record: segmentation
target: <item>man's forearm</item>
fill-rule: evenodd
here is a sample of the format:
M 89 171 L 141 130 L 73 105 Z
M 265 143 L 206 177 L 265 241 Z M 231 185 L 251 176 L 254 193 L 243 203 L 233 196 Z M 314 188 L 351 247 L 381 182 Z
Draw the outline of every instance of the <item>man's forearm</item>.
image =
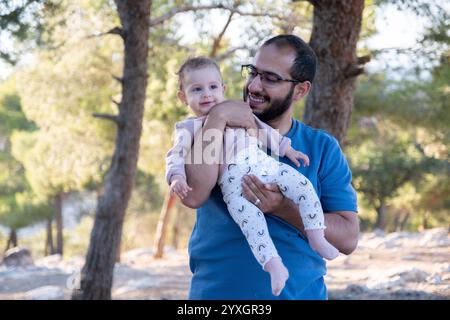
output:
M 215 152 L 216 157 L 212 158 L 205 150 L 222 150 L 223 142 L 223 131 L 225 127 L 225 122 L 219 118 L 207 117 L 203 126 L 198 132 L 194 138 L 194 143 L 188 155 L 189 163 L 185 165 L 186 176 L 188 184 L 193 190 L 189 192 L 187 196 L 181 201 L 187 206 L 193 208 L 199 208 L 209 196 L 211 191 L 217 182 L 219 171 L 219 163 L 221 152 Z
M 359 233 L 359 222 L 356 212 L 344 211 L 342 212 L 334 212 L 325 214 L 325 226 L 326 224 L 325 235 L 326 239 L 342 253 L 347 255 L 351 253 L 356 249 Z M 303 234 L 305 234 L 304 226 L 300 215 L 298 206 L 294 202 L 284 197 L 283 204 L 275 214 L 298 229 Z

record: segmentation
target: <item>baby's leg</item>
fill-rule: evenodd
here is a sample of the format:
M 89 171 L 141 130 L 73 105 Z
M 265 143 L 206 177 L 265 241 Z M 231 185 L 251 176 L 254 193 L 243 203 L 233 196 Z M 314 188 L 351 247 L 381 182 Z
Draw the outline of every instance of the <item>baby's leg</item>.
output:
M 262 212 L 255 206 L 244 198 L 241 194 L 241 190 L 235 187 L 227 186 L 222 185 L 224 195 L 224 199 L 227 205 L 231 216 L 241 229 L 250 247 L 253 254 L 265 271 L 269 272 L 271 279 L 272 291 L 274 295 L 278 296 L 285 285 L 285 283 L 289 276 L 288 272 L 281 260 L 269 234 L 266 221 Z M 235 190 L 230 194 L 226 193 L 228 187 Z
M 313 249 L 319 253 L 323 257 L 330 260 L 336 258 L 339 254 L 338 250 L 325 239 L 324 230 L 326 227 L 324 223 L 324 216 L 320 201 L 310 181 L 303 175 L 293 168 L 280 162 L 280 169 L 276 179 L 280 189 L 284 195 L 293 201 L 298 205 L 309 243 Z

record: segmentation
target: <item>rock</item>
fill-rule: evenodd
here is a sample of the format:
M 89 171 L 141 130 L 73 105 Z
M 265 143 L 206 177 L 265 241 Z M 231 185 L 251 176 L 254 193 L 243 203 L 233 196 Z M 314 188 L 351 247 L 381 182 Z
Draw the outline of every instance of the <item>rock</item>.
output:
M 436 272 L 441 273 L 450 273 L 450 263 L 437 263 L 433 265 L 434 268 L 433 268 Z
M 409 255 L 402 257 L 402 260 L 418 260 L 418 257 L 414 255 Z
M 134 249 L 123 253 L 121 257 L 122 260 L 127 263 L 131 263 L 131 264 L 144 257 L 148 257 L 149 258 L 153 257 L 153 249 L 149 248 L 141 248 L 137 249 Z
M 38 259 L 35 261 L 35 265 L 41 267 L 50 269 L 55 268 L 60 268 L 61 264 L 62 266 L 63 259 L 61 255 L 59 254 L 55 254 L 53 255 L 45 256 L 45 257 Z
M 25 299 L 32 300 L 62 300 L 64 297 L 64 291 L 60 287 L 54 286 L 44 286 L 26 292 L 25 295 Z
M 356 284 L 350 284 L 346 287 L 345 291 L 346 291 L 351 294 L 360 295 L 367 292 L 368 290 L 367 286 L 360 285 Z
M 145 289 L 152 288 L 152 287 L 157 288 L 160 284 L 161 286 L 161 279 L 159 279 L 155 277 L 145 277 L 145 278 L 129 280 L 125 285 L 120 287 L 114 291 L 116 295 L 117 294 L 120 295 L 126 293 Z
M 413 268 L 409 270 L 406 270 L 397 274 L 399 276 L 406 282 L 425 282 L 429 276 L 430 275 L 426 272 L 422 270 L 415 268 Z
M 420 242 L 419 243 L 420 246 L 427 247 L 443 247 L 450 246 L 450 239 L 448 233 L 448 229 L 446 228 L 437 228 L 433 229 L 427 230 L 423 232 L 423 236 Z
M 390 290 L 396 287 L 400 287 L 404 286 L 405 282 L 400 276 L 395 276 L 395 277 L 388 279 L 384 279 L 374 280 L 368 281 L 366 285 L 368 289 L 373 290 Z
M 373 230 L 373 234 L 378 237 L 383 237 L 385 236 L 385 232 L 381 229 L 377 228 Z
M 439 285 L 443 283 L 441 282 L 443 282 L 441 277 L 437 274 L 432 274 L 434 275 L 431 275 L 426 279 L 427 283 L 433 284 L 435 285 Z
M 15 247 L 5 252 L 3 260 L 3 263 L 8 267 L 22 267 L 34 265 L 31 253 L 27 248 L 21 247 Z

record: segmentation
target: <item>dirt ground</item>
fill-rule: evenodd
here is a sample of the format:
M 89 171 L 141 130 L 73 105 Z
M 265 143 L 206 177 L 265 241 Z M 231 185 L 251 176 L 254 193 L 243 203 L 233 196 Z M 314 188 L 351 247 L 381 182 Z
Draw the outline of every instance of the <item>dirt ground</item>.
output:
M 328 273 L 325 278 L 327 285 L 330 299 L 425 299 L 450 299 L 450 242 L 447 228 L 439 228 L 420 233 L 409 233 L 403 232 L 387 234 L 377 233 L 362 234 L 357 250 L 349 256 L 342 255 L 328 264 Z M 154 260 L 151 249 L 137 249 L 122 254 L 122 263 L 116 265 L 112 299 L 186 299 L 191 274 L 189 270 L 187 252 L 167 249 L 164 259 Z M 76 275 L 83 262 L 81 258 L 63 260 L 58 256 L 52 256 L 36 260 L 34 266 L 15 268 L 0 266 L 0 299 L 69 299 L 71 290 L 76 283 Z

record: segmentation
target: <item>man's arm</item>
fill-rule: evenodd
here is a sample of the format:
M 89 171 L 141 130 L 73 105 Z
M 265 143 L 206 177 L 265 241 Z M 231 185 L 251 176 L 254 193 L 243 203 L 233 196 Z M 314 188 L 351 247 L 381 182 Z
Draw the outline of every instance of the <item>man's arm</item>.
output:
M 266 186 L 256 177 L 251 175 L 244 177 L 242 187 L 245 198 L 254 204 L 257 197 L 261 201 L 258 206 L 262 212 L 267 213 L 269 212 L 281 218 L 299 230 L 302 234 L 306 234 L 300 214 L 298 206 L 292 201 L 284 196 L 279 190 L 277 184 L 270 184 Z M 359 221 L 356 212 L 346 211 L 341 211 L 337 212 L 332 212 L 324 214 L 326 227 L 325 232 L 325 238 L 342 253 L 347 255 L 352 253 L 357 247 L 359 231 Z
M 218 179 L 219 170 L 218 159 L 214 164 L 210 160 L 212 159 L 204 159 L 204 150 L 211 147 L 217 150 L 221 150 L 223 143 L 223 131 L 225 127 L 225 121 L 220 117 L 213 117 L 207 116 L 202 129 L 198 131 L 194 138 L 193 146 L 187 156 L 190 160 L 185 166 L 186 175 L 188 184 L 192 189 L 182 201 L 183 204 L 191 208 L 198 208 L 207 200 Z M 215 138 L 211 139 L 207 139 L 207 136 L 212 133 L 215 133 Z
M 330 212 L 324 214 L 326 228 L 325 231 L 325 238 L 342 253 L 348 255 L 352 253 L 357 247 L 359 231 L 359 220 L 356 212 L 348 211 L 340 211 L 336 212 Z M 300 214 L 298 206 L 294 202 L 287 198 L 283 197 L 282 204 L 272 213 L 289 223 L 296 228 L 303 234 L 305 234 L 304 226 Z
M 216 105 L 210 112 L 206 118 L 202 128 L 198 132 L 194 138 L 194 142 L 188 157 L 192 161 L 187 161 L 185 168 L 188 184 L 193 190 L 182 200 L 183 204 L 191 208 L 199 208 L 208 198 L 217 181 L 219 173 L 219 163 L 221 152 L 215 152 L 215 163 L 209 158 L 210 154 L 209 150 L 223 150 L 223 133 L 226 126 L 235 127 L 252 128 L 256 127 L 252 111 L 248 104 L 241 101 L 233 101 L 229 100 Z M 211 139 L 212 135 L 215 138 Z

